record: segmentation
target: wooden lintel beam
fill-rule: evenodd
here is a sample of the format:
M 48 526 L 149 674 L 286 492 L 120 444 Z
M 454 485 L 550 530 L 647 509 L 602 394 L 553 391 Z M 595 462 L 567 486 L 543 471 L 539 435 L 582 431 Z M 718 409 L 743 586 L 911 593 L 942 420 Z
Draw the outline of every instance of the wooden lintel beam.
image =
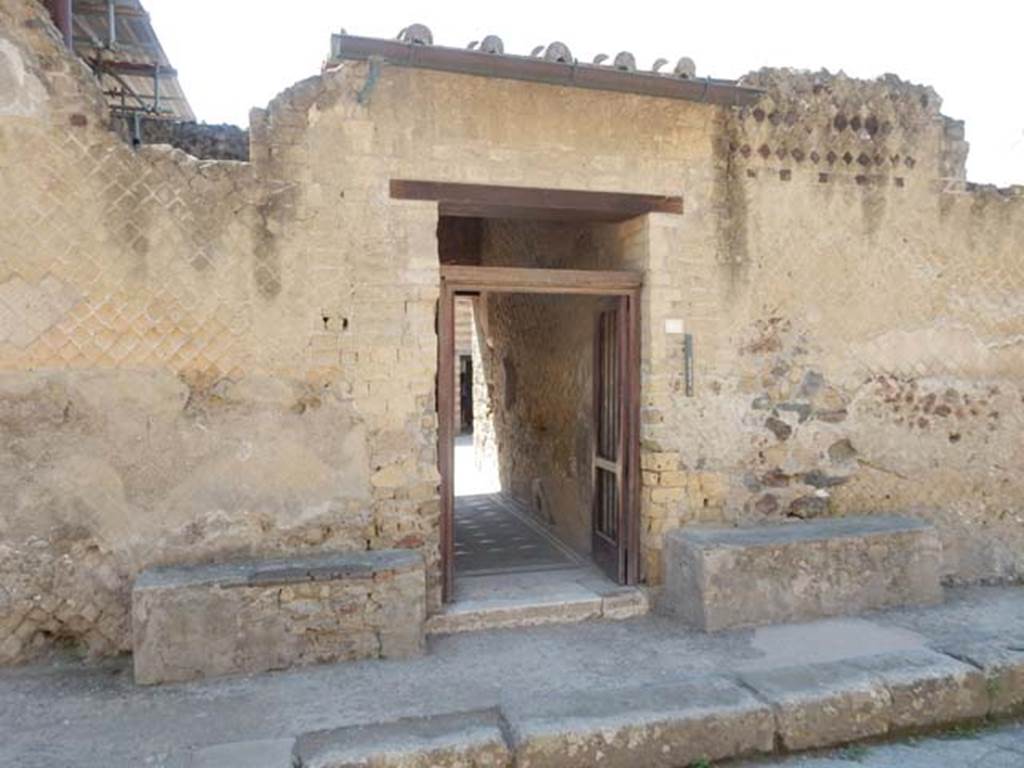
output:
M 595 295 L 628 295 L 642 286 L 642 274 L 630 271 L 551 269 L 453 265 L 441 265 L 441 278 L 451 291 L 481 291 L 515 293 L 580 294 Z
M 682 214 L 683 200 L 678 196 L 506 186 L 396 179 L 390 181 L 390 197 L 397 199 L 439 201 L 442 213 L 459 216 L 501 217 L 503 212 L 510 213 L 509 217 L 522 218 L 524 213 L 545 212 L 553 214 L 562 213 L 574 218 L 591 218 L 599 220 L 619 220 L 648 213 Z

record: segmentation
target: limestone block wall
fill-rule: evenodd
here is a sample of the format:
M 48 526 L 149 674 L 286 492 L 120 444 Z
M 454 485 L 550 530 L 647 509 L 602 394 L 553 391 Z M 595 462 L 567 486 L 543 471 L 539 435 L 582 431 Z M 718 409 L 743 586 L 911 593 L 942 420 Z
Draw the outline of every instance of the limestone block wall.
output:
M 978 188 L 964 182 L 963 125 L 942 116 L 935 92 L 889 77 L 870 83 L 822 74 L 764 71 L 749 78 L 768 92 L 761 104 L 726 118 L 716 139 L 717 175 L 711 199 L 715 234 L 696 248 L 685 223 L 655 216 L 646 226 L 652 253 L 672 253 L 670 268 L 660 273 L 651 261 L 648 352 L 653 365 L 644 373 L 647 574 L 659 572 L 657 542 L 662 532 L 698 520 L 741 522 L 877 512 L 906 512 L 935 522 L 942 534 L 945 577 L 958 580 L 1019 579 L 1024 573 L 1023 393 L 1024 341 L 1024 200 L 1019 189 Z M 660 319 L 677 313 L 695 338 L 695 396 L 684 396 L 682 345 L 660 331 Z
M 353 192 L 343 218 L 324 204 L 324 231 L 300 243 L 316 216 L 286 166 L 287 126 L 310 106 L 285 98 L 263 125 L 281 129 L 258 163 L 201 162 L 176 150 L 145 146 L 135 153 L 110 130 L 106 109 L 87 71 L 63 50 L 41 3 L 7 0 L 0 4 L 0 430 L 0 493 L 7 502 L 0 523 L 0 663 L 24 659 L 63 644 L 96 656 L 129 648 L 129 584 L 136 573 L 149 566 L 326 550 L 407 548 L 436 551 L 436 471 L 433 404 L 435 274 L 434 207 L 404 206 L 375 227 L 352 226 L 368 203 Z M 417 265 L 405 244 L 411 236 L 426 255 Z M 361 261 L 336 247 L 339 240 L 364 254 Z
M 935 92 L 889 79 L 873 82 L 772 70 L 751 77 L 768 92 L 762 104 L 737 113 L 705 104 L 394 67 L 345 63 L 297 84 L 251 115 L 251 162 L 201 161 L 165 147 L 129 148 L 110 129 L 105 106 L 88 71 L 64 52 L 41 4 L 31 0 L 0 0 L 0 495 L 9 501 L 0 522 L 0 661 L 23 659 L 63 641 L 108 654 L 127 648 L 128 582 L 150 565 L 322 549 L 412 548 L 426 557 L 430 609 L 439 601 L 434 322 L 438 286 L 437 205 L 389 199 L 390 178 L 682 195 L 684 215 L 653 215 L 602 230 L 619 264 L 643 269 L 643 553 L 646 578 L 659 579 L 661 534 L 697 519 L 739 522 L 893 510 L 933 520 L 943 536 L 946 576 L 966 580 L 1020 578 L 1024 570 L 1022 396 L 1022 198 L 1017 190 L 974 189 L 963 180 L 963 126 L 942 116 Z M 665 332 L 666 319 L 682 319 L 695 340 L 695 395 L 686 396 L 680 337 Z M 608 265 L 567 244 L 549 266 Z

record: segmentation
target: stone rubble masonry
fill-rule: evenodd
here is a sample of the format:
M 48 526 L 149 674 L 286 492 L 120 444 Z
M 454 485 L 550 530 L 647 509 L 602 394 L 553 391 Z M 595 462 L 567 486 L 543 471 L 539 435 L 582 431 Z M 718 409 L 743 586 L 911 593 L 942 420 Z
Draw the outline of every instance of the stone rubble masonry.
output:
M 940 579 L 941 546 L 933 526 L 917 520 L 892 516 L 856 517 L 733 528 L 687 528 L 666 534 L 665 582 L 660 601 L 661 609 L 680 618 L 694 628 L 709 631 L 855 614 L 873 609 L 932 604 L 943 600 Z
M 241 742 L 199 749 L 170 764 L 176 768 L 229 768 L 345 768 L 370 765 L 382 768 L 546 768 L 573 768 L 650 766 L 672 768 L 742 757 L 845 745 L 849 743 L 981 722 L 987 718 L 1024 711 L 1024 687 L 998 689 L 984 664 L 967 663 L 935 650 L 922 649 L 856 657 L 840 661 L 691 678 L 662 685 L 565 692 L 534 699 L 502 702 L 499 708 L 420 717 L 312 732 L 266 742 Z M 1024 656 L 995 641 L 961 650 L 987 662 L 997 659 L 1003 676 L 1024 674 Z
M 376 658 L 406 658 L 423 653 L 426 606 L 423 560 L 419 553 L 402 550 L 383 550 L 374 552 L 329 554 L 302 558 L 154 569 L 143 572 L 136 580 L 132 595 L 133 658 L 136 683 L 145 684 L 190 680 L 215 676 L 259 672 L 313 663 Z
M 964 126 L 943 116 L 935 91 L 890 77 L 871 81 L 776 69 L 749 76 L 766 96 L 748 109 L 390 66 L 346 62 L 296 84 L 250 115 L 250 162 L 201 160 L 168 146 L 129 147 L 111 128 L 105 101 L 89 71 L 64 50 L 41 2 L 0 0 L 0 414 L 0 634 L 0 664 L 23 661 L 68 645 L 91 657 L 130 649 L 130 584 L 151 566 L 346 550 L 413 548 L 426 559 L 429 611 L 441 604 L 435 399 L 438 205 L 389 198 L 391 178 L 685 196 L 683 215 L 653 214 L 616 225 L 622 257 L 612 265 L 643 271 L 641 568 L 648 583 L 660 581 L 664 533 L 693 523 L 731 525 L 868 514 L 909 514 L 934 524 L 942 540 L 942 578 L 962 583 L 1024 578 L 1024 305 L 1024 194 L 966 183 Z M 682 338 L 666 329 L 672 318 L 694 337 L 693 395 L 687 395 Z
M 211 124 L 144 117 L 140 119 L 141 144 L 166 144 L 181 150 L 198 159 L 249 161 L 249 142 L 248 131 L 230 124 Z M 133 119 L 112 116 L 113 127 L 128 143 L 133 140 Z

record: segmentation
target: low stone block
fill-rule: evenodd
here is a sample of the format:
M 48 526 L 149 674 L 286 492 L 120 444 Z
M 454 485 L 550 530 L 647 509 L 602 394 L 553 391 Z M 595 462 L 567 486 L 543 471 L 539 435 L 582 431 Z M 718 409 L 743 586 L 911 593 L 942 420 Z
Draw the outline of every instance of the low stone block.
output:
M 777 731 L 783 747 L 790 751 L 829 746 L 881 735 L 887 732 L 889 725 L 890 696 L 884 685 L 874 676 L 844 661 L 745 673 L 740 676 L 741 680 L 772 706 L 775 715 Z
M 424 768 L 504 768 L 511 764 L 511 755 L 500 729 L 498 710 L 492 709 L 479 711 L 406 719 L 389 723 L 347 727 L 304 734 L 297 739 L 293 755 L 294 764 L 307 768 Z
M 829 617 L 889 607 L 933 604 L 943 599 L 940 581 L 941 545 L 934 527 L 914 519 L 892 516 L 842 518 L 741 528 L 686 528 L 666 533 L 664 542 L 664 585 L 658 609 L 677 616 L 693 627 L 707 631 Z
M 940 649 L 944 652 L 981 670 L 985 678 L 985 685 L 989 698 L 989 714 L 996 716 L 1010 715 L 1024 712 L 1024 641 L 1017 647 L 1012 647 L 997 641 L 948 644 Z
M 425 569 L 420 553 L 406 550 L 335 553 L 301 558 L 151 569 L 137 577 L 132 594 L 132 623 L 135 681 L 141 684 L 188 680 L 222 675 L 265 671 L 319 662 L 415 656 L 423 652 L 426 599 Z
M 979 670 L 944 654 L 926 650 L 916 650 L 890 653 L 853 659 L 849 663 L 872 675 L 886 687 L 892 700 L 889 720 L 891 731 L 916 730 L 980 719 L 988 713 L 988 698 L 984 677 Z
M 682 684 L 568 694 L 546 697 L 504 707 L 517 768 L 590 768 L 596 764 L 610 768 L 673 768 L 705 760 L 709 761 L 771 751 L 773 747 L 774 721 L 770 709 L 741 687 L 723 678 L 709 678 Z

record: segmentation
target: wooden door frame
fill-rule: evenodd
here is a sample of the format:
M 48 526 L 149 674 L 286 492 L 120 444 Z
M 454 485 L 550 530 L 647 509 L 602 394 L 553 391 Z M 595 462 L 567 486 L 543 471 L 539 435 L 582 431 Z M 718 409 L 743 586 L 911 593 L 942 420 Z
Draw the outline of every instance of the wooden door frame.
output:
M 443 601 L 450 602 L 454 593 L 454 422 L 455 298 L 457 294 L 506 293 L 578 295 L 626 297 L 626 346 L 624 352 L 627 370 L 623 428 L 626 468 L 624 509 L 624 544 L 627 555 L 625 574 L 626 585 L 639 582 L 640 458 L 640 309 L 642 274 L 630 271 L 576 270 L 442 265 L 438 318 L 437 408 L 438 412 L 438 464 L 440 473 L 441 516 L 440 525 Z

